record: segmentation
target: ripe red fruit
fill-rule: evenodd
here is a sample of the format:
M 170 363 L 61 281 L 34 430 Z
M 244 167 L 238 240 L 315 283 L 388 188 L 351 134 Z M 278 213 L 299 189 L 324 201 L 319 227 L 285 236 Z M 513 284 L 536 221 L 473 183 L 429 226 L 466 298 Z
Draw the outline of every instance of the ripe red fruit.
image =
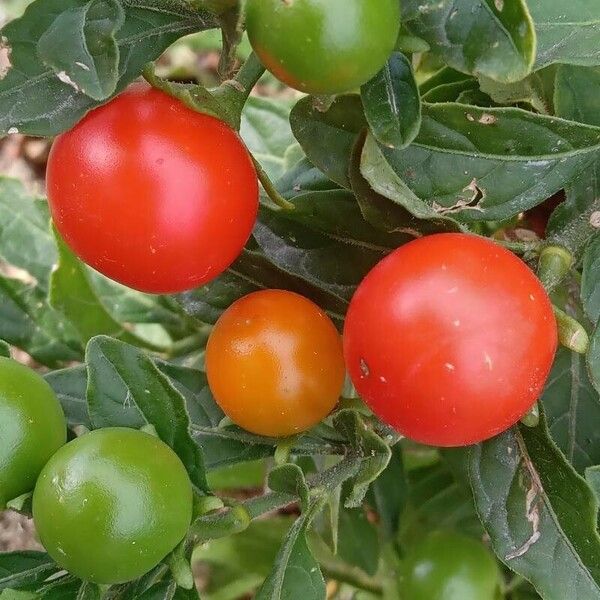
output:
M 252 160 L 237 134 L 225 123 L 213 117 L 195 112 L 167 94 L 144 85 L 135 85 L 107 104 L 94 110 L 72 129 L 57 138 L 50 153 L 47 175 L 48 196 L 53 220 L 66 242 L 81 259 L 105 275 L 130 287 L 150 293 L 175 293 L 202 285 L 218 276 L 236 259 L 251 233 L 258 209 L 258 183 Z
M 352 300 L 345 323 L 344 340 L 346 363 L 357 391 L 380 418 L 411 439 L 436 446 L 460 446 L 476 443 L 502 432 L 524 415 L 540 395 L 552 364 L 557 344 L 557 329 L 550 300 L 538 279 L 519 258 L 491 241 L 473 235 L 439 234 L 417 240 L 403 246 L 381 261 L 364 279 Z

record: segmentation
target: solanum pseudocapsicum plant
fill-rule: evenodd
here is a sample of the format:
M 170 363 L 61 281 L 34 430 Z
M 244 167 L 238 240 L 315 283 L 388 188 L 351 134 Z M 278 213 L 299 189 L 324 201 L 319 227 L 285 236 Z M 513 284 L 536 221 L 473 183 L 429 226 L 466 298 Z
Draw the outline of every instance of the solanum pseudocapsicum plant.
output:
M 47 166 L 46 203 L 14 179 L 0 178 L 0 414 L 0 505 L 33 517 L 44 550 L 0 554 L 0 599 L 258 598 L 269 599 L 377 598 L 415 600 L 600 599 L 600 538 L 597 532 L 600 450 L 600 4 L 595 0 L 566 3 L 555 0 L 245 0 L 37 0 L 1 30 L 0 133 L 55 138 Z M 198 84 L 189 64 L 168 70 L 173 57 L 207 47 L 221 28 L 220 82 Z M 13 347 L 29 353 L 39 374 L 9 359 Z M 191 563 L 209 566 L 197 592 Z M 251 94 L 259 80 L 271 97 Z

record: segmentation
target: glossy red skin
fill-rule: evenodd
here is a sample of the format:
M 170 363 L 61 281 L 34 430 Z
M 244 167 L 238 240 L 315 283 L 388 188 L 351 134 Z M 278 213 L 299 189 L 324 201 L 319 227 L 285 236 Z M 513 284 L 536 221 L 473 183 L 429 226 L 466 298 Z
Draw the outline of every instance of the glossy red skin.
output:
M 437 446 L 461 446 L 476 443 L 498 434 L 518 421 L 539 397 L 550 370 L 557 345 L 557 329 L 550 300 L 534 273 L 516 256 L 489 240 L 465 234 L 438 234 L 419 239 L 401 247 L 383 260 L 364 279 L 353 298 L 347 315 L 344 334 L 345 358 L 352 380 L 359 393 L 381 419 L 414 441 Z
M 81 259 L 105 275 L 132 288 L 151 293 L 176 293 L 202 285 L 218 276 L 236 259 L 250 235 L 258 211 L 258 182 L 251 158 L 236 133 L 221 120 L 192 111 L 177 100 L 155 89 L 142 84 L 133 86 L 106 105 L 94 110 L 72 129 L 57 138 L 50 153 L 47 175 L 48 196 L 53 220 L 66 242 Z

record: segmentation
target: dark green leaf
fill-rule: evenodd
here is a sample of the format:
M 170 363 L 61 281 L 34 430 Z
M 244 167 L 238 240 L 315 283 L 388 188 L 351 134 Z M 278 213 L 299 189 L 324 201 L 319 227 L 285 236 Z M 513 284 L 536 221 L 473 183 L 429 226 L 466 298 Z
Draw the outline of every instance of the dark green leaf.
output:
M 594 324 L 600 320 L 600 235 L 596 234 L 587 246 L 583 258 L 581 289 L 581 297 L 585 313 Z
M 306 531 L 314 515 L 321 507 L 320 502 L 315 502 L 310 509 L 301 516 L 291 527 L 276 558 L 273 570 L 255 596 L 255 600 L 280 600 L 301 598 L 305 600 L 324 600 L 326 596 L 325 583 L 318 564 L 309 550 L 306 538 Z
M 83 348 L 76 332 L 63 316 L 48 306 L 46 295 L 42 289 L 17 279 L 9 279 L 0 276 L 0 337 L 10 344 L 26 351 L 38 362 L 51 367 L 57 367 L 67 362 L 81 359 L 83 355 Z
M 228 308 L 234 301 L 254 291 L 273 288 L 285 289 L 299 293 L 311 299 L 328 312 L 333 319 L 341 323 L 347 307 L 346 303 L 330 293 L 276 266 L 263 253 L 252 250 L 245 250 L 231 267 L 219 277 L 201 288 L 178 295 L 178 299 L 188 314 L 204 322 L 215 323 L 224 310 Z
M 326 111 L 310 96 L 299 101 L 292 110 L 290 117 L 292 131 L 310 161 L 322 171 L 330 179 L 343 187 L 350 188 L 348 176 L 351 153 L 359 133 L 367 125 L 364 115 L 361 101 L 359 95 L 343 95 L 336 98 Z
M 585 470 L 585 477 L 588 484 L 594 493 L 598 501 L 600 501 L 600 466 L 596 465 L 597 466 L 590 467 Z
M 85 366 L 77 366 L 65 369 L 52 371 L 45 376 L 46 381 L 49 383 L 58 397 L 63 409 L 69 425 L 72 426 L 82 425 L 90 429 L 93 428 L 89 417 L 86 397 L 87 381 L 87 374 Z
M 600 432 L 596 424 L 600 418 L 600 399 L 590 380 L 587 372 L 584 357 L 564 349 L 559 349 L 542 398 L 551 436 L 571 464 L 582 474 L 586 467 L 600 463 Z
M 382 529 L 387 540 L 394 540 L 397 534 L 401 516 L 408 498 L 408 482 L 404 470 L 402 452 L 399 443 L 393 447 L 389 464 L 381 474 L 371 485 L 369 492 L 368 499 L 378 514 Z
M 139 427 L 148 424 L 153 425 L 161 439 L 175 450 L 186 467 L 194 485 L 203 490 L 207 490 L 203 459 L 200 449 L 192 439 L 190 431 L 190 421 L 183 397 L 150 359 L 134 347 L 104 336 L 100 336 L 91 340 L 86 351 L 86 359 L 88 370 L 88 385 L 87 394 L 90 419 L 94 427 L 117 426 Z
M 340 508 L 337 556 L 347 563 L 360 568 L 369 575 L 374 575 L 379 567 L 380 549 L 378 533 L 374 525 L 370 523 L 363 509 L 359 508 L 352 509 Z
M 373 226 L 393 234 L 394 245 L 399 246 L 425 233 L 461 230 L 459 224 L 449 218 L 435 217 L 430 209 L 410 192 L 403 183 L 399 181 L 381 154 L 379 147 L 372 136 L 360 137 L 353 151 L 349 175 L 353 192 L 365 220 Z M 411 204 L 406 206 L 375 191 L 367 181 L 361 172 L 363 168 L 372 176 L 375 169 L 379 171 L 378 181 L 381 176 L 385 184 L 388 196 L 393 196 L 391 186 L 393 181 L 398 183 L 403 192 L 399 199 L 411 198 Z M 414 216 L 415 211 L 418 215 L 433 217 L 428 219 Z M 365 143 L 368 139 L 369 147 L 365 150 Z
M 58 15 L 38 40 L 37 52 L 40 59 L 54 70 L 57 77 L 66 83 L 70 81 L 75 89 L 97 101 L 105 100 L 115 92 L 119 77 L 119 59 L 120 53 L 115 34 L 123 26 L 125 15 L 119 0 L 90 0 L 87 4 L 67 9 Z
M 11 358 L 11 352 L 10 345 L 4 341 L 0 339 L 0 356 L 7 358 Z
M 596 529 L 597 502 L 584 480 L 576 473 L 549 438 L 543 418 L 537 428 L 518 426 L 472 449 L 470 477 L 478 512 L 490 537 L 494 549 L 499 558 L 513 570 L 530 580 L 546 600 L 563 600 L 570 597 L 579 600 L 597 599 L 600 595 L 600 538 Z
M 402 4 L 403 22 L 412 33 L 424 39 L 435 53 L 442 57 L 452 68 L 475 75 L 485 75 L 498 81 L 509 82 L 521 80 L 530 72 L 535 58 L 535 36 L 532 22 L 524 0 L 404 0 Z
M 391 450 L 389 445 L 375 433 L 371 429 L 367 428 L 357 412 L 350 410 L 341 410 L 334 416 L 334 426 L 349 442 L 353 450 L 361 459 L 360 466 L 358 472 L 353 478 L 352 485 L 344 503 L 347 508 L 354 508 L 361 505 L 371 483 L 375 481 L 388 465 L 391 457 Z
M 422 537 L 422 533 L 442 529 L 453 529 L 462 531 L 479 538 L 482 533 L 482 527 L 474 508 L 471 490 L 469 485 L 464 485 L 450 468 L 447 460 L 430 466 L 418 468 L 407 473 L 407 478 L 409 482 L 409 493 L 408 502 L 401 523 L 402 540 L 410 544 L 414 539 Z
M 592 383 L 598 393 L 600 394 L 600 325 L 597 324 L 590 338 L 590 345 L 586 356 L 589 374 Z
M 33 589 L 50 575 L 57 571 L 57 566 L 54 562 L 47 554 L 41 552 L 25 551 L 20 552 L 6 553 L 0 554 L 0 590 L 9 589 Z
M 560 204 L 551 216 L 547 229 L 547 238 L 552 243 L 566 246 L 574 255 L 579 255 L 587 243 L 600 227 L 600 160 L 596 151 L 595 159 L 587 169 L 566 187 L 566 201 Z M 558 68 L 557 83 L 555 101 L 557 114 L 564 118 L 575 119 L 591 125 L 600 125 L 600 112 L 598 108 L 598 98 L 600 94 L 600 78 L 596 69 L 587 69 L 564 65 Z
M 254 231 L 254 237 L 269 260 L 284 271 L 303 280 L 337 298 L 340 303 L 347 303 L 364 276 L 390 251 L 389 247 L 377 245 L 372 241 L 378 237 L 380 242 L 386 238 L 384 232 L 379 233 L 362 221 L 358 207 L 353 198 L 341 192 L 317 192 L 296 197 L 293 202 L 303 214 L 297 219 L 294 211 L 273 211 L 263 209 Z M 312 210 L 317 221 L 320 210 L 319 205 L 326 207 L 320 229 L 327 229 L 330 233 L 322 233 L 313 226 L 303 223 Z M 338 225 L 330 221 L 330 200 L 343 210 Z M 364 240 L 370 237 L 370 242 Z
M 480 89 L 498 104 L 505 105 L 524 103 L 529 104 L 536 111 L 543 114 L 554 114 L 555 79 L 557 71 L 555 67 L 549 67 L 534 73 L 520 81 L 508 84 L 498 82 L 485 77 L 479 77 Z
M 457 101 L 461 94 L 468 91 L 472 91 L 480 89 L 477 82 L 474 78 L 444 84 L 434 87 L 422 96 L 423 102 L 433 103 L 448 102 L 453 102 Z
M 600 126 L 600 99 L 597 94 L 600 89 L 600 68 L 582 67 L 571 65 L 559 65 L 556 71 L 556 84 L 555 101 L 558 114 L 566 118 L 593 125 Z M 600 35 L 600 28 L 597 34 Z
M 405 150 L 382 149 L 382 153 L 395 172 L 415 195 L 422 199 L 438 215 L 453 214 L 465 221 L 506 219 L 541 202 L 563 187 L 590 164 L 600 149 L 600 129 L 512 108 L 484 108 L 448 103 L 444 104 L 424 105 L 421 130 L 415 142 Z M 363 170 L 363 174 L 373 187 L 375 182 Z M 385 188 L 385 181 L 374 189 L 387 195 L 378 188 Z
M 288 199 L 305 192 L 334 190 L 340 187 L 329 179 L 305 157 L 299 144 L 296 144 L 302 154 L 302 158 L 298 161 L 288 170 L 287 170 L 277 182 L 276 186 L 279 193 Z
M 535 66 L 536 70 L 551 63 L 566 63 L 580 65 L 598 65 L 600 61 L 600 46 L 598 42 L 600 31 L 600 4 L 594 0 L 579 0 L 575 2 L 558 2 L 543 0 L 526 0 L 533 19 L 537 36 L 537 56 Z
M 396 148 L 403 148 L 412 142 L 416 136 L 420 127 L 421 117 L 421 108 L 419 91 L 409 59 L 400 52 L 396 52 L 391 55 L 383 69 L 372 79 L 361 87 L 361 95 L 366 117 L 372 132 L 376 139 L 385 146 Z
M 4 78 L 0 82 L 0 135 L 17 131 L 33 135 L 50 136 L 68 129 L 99 103 L 76 89 L 65 76 L 61 80 L 52 68 L 47 67 L 39 57 L 36 50 L 38 41 L 55 21 L 59 17 L 67 11 L 80 9 L 88 4 L 87 0 L 38 0 L 29 6 L 24 16 L 8 24 L 2 31 L 3 46 L 10 56 L 11 66 Z M 185 0 L 123 0 L 122 5 L 125 11 L 125 22 L 115 35 L 120 55 L 118 74 L 117 92 L 122 90 L 140 74 L 144 65 L 158 57 L 174 40 L 187 34 L 216 26 L 215 18 L 203 11 L 194 10 Z M 78 68 L 79 57 L 73 57 L 73 70 Z

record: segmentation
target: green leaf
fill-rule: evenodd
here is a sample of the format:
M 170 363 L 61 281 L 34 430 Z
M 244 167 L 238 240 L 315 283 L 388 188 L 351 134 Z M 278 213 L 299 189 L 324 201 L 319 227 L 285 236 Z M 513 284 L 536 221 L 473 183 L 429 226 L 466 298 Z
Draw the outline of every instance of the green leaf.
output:
M 361 87 L 361 96 L 367 121 L 375 138 L 383 145 L 394 148 L 402 148 L 410 144 L 414 139 L 419 131 L 421 120 L 421 108 L 419 91 L 409 59 L 400 52 L 396 52 L 391 55 L 383 69 L 372 79 Z
M 277 189 L 286 199 L 290 199 L 305 192 L 314 191 L 323 191 L 339 189 L 338 185 L 329 179 L 305 157 L 300 145 L 296 141 L 295 145 L 301 154 L 301 159 L 294 163 L 292 167 L 283 174 L 276 184 Z
M 35 279 L 42 289 L 47 289 L 51 268 L 56 263 L 57 255 L 54 239 L 50 233 L 48 225 L 49 217 L 46 203 L 33 197 L 18 180 L 4 177 L 0 177 L 0 255 L 6 262 L 27 272 Z
M 572 2 L 550 2 L 546 0 L 526 0 L 533 19 L 537 36 L 537 55 L 535 65 L 536 70 L 553 63 L 566 63 L 580 65 L 596 65 L 600 63 L 600 47 L 598 40 L 600 29 L 600 4 L 594 0 L 579 0 Z
M 10 345 L 3 340 L 0 340 L 0 356 L 7 358 L 11 358 L 11 352 Z
M 343 95 L 337 97 L 328 109 L 324 110 L 313 97 L 305 97 L 296 104 L 290 113 L 290 123 L 293 133 L 310 161 L 316 166 L 330 179 L 345 188 L 350 188 L 348 173 L 352 151 L 359 133 L 367 125 L 364 115 L 361 101 L 359 95 Z
M 135 597 L 138 600 L 201 600 L 196 589 L 188 590 L 178 587 L 174 581 L 161 581 L 152 586 L 140 595 Z
M 471 78 L 463 80 L 444 84 L 434 87 L 422 96 L 423 102 L 433 103 L 448 102 L 455 102 L 464 93 L 468 91 L 474 91 L 479 89 L 476 79 Z
M 0 337 L 10 344 L 26 351 L 37 361 L 49 367 L 58 367 L 69 361 L 81 360 L 84 352 L 77 333 L 63 316 L 48 306 L 45 292 L 39 287 L 32 287 L 31 283 L 0 276 Z
M 365 220 L 373 226 L 394 234 L 395 245 L 399 246 L 425 233 L 461 230 L 459 224 L 449 218 L 435 218 L 433 211 L 412 194 L 395 175 L 381 154 L 373 136 L 360 137 L 353 151 L 349 175 L 353 193 Z M 387 197 L 375 191 L 362 173 L 363 168 L 375 186 L 383 179 L 387 195 L 395 198 Z M 402 193 L 397 196 L 391 192 L 395 185 Z M 401 201 L 405 199 L 410 200 L 405 206 L 400 202 L 395 202 L 396 198 Z M 367 141 L 369 146 L 365 148 Z
M 378 532 L 374 525 L 369 522 L 363 508 L 350 509 L 341 507 L 339 517 L 339 526 L 337 556 L 347 563 L 360 568 L 369 575 L 374 575 L 378 569 L 380 556 L 380 549 Z
M 326 596 L 325 583 L 318 564 L 309 550 L 306 537 L 307 529 L 313 517 L 321 508 L 321 502 L 314 502 L 312 506 L 292 525 L 277 556 L 273 570 L 255 596 L 255 600 L 280 600 L 300 598 L 307 600 L 324 600 Z
M 300 503 L 302 510 L 307 510 L 309 503 L 309 489 L 302 470 L 298 465 L 290 463 L 278 466 L 269 473 L 268 480 L 268 485 L 271 490 L 300 497 Z
M 550 433 L 554 441 L 577 471 L 581 473 L 588 467 L 600 463 L 600 432 L 596 424 L 600 418 L 600 398 L 593 386 L 588 375 L 584 358 L 577 354 L 564 349 L 559 349 L 543 395 L 541 400 L 544 407 Z
M 583 258 L 581 286 L 581 298 L 586 315 L 594 323 L 598 322 L 600 318 L 600 235 L 596 234 L 587 246 Z
M 4 591 L 0 592 L 0 600 L 37 600 L 40 598 L 36 593 L 32 592 L 18 591 L 9 589 L 5 589 Z
M 334 426 L 349 442 L 355 454 L 361 458 L 359 470 L 353 478 L 351 489 L 344 502 L 346 508 L 355 508 L 361 505 L 371 483 L 375 481 L 387 466 L 391 458 L 391 450 L 388 444 L 370 429 L 368 429 L 358 413 L 352 410 L 341 410 L 334 416 Z
M 535 35 L 532 21 L 524 0 L 404 0 L 402 4 L 403 22 L 410 32 L 426 41 L 433 52 L 441 57 L 451 68 L 474 75 L 483 75 L 502 82 L 510 82 L 522 80 L 531 70 L 535 56 Z
M 557 69 L 553 67 L 549 67 L 533 73 L 523 80 L 509 84 L 501 83 L 485 77 L 479 77 L 480 90 L 488 95 L 496 103 L 502 105 L 508 105 L 520 103 L 527 103 L 536 111 L 543 114 L 554 114 L 554 98 Z
M 589 375 L 592 383 L 598 393 L 600 394 L 600 326 L 597 324 L 590 338 L 590 345 L 586 356 Z
M 119 77 L 118 67 L 120 53 L 115 34 L 123 25 L 126 16 L 119 0 L 90 0 L 86 5 L 69 8 L 59 14 L 42 35 L 37 44 L 37 52 L 40 59 L 54 70 L 57 77 L 66 82 L 70 82 L 75 89 L 97 101 L 105 100 L 115 92 Z
M 513 108 L 483 108 L 450 103 L 423 105 L 423 119 L 420 132 L 414 143 L 404 150 L 393 150 L 382 148 L 381 152 L 399 178 L 438 215 L 454 214 L 463 221 L 506 219 L 534 206 L 549 197 L 584 170 L 594 159 L 600 149 L 600 129 L 572 122 L 536 114 Z M 363 171 L 363 175 L 374 186 L 373 181 Z
M 597 94 L 600 89 L 600 68 L 582 67 L 571 65 L 559 65 L 556 71 L 556 82 L 555 101 L 557 113 L 566 118 L 596 126 L 600 126 L 600 99 Z M 598 34 L 600 35 L 600 28 Z
M 253 521 L 248 528 L 236 535 L 208 541 L 195 549 L 193 557 L 193 563 L 201 562 L 209 565 L 211 574 L 205 592 L 207 598 L 222 600 L 236 600 L 255 591 L 269 574 L 277 557 L 278 550 L 293 521 L 290 517 L 275 516 L 265 520 Z
M 25 551 L 20 552 L 4 553 L 0 554 L 0 590 L 11 589 L 34 589 L 37 585 L 45 580 L 48 576 L 57 571 L 57 566 L 54 562 L 47 554 L 41 552 Z
M 377 512 L 383 533 L 386 539 L 391 540 L 395 539 L 397 534 L 401 517 L 408 499 L 408 483 L 404 469 L 402 452 L 399 443 L 392 448 L 390 461 L 385 469 L 371 485 L 367 498 L 370 504 Z
M 475 537 L 481 537 L 483 532 L 481 523 L 475 511 L 470 484 L 465 484 L 449 466 L 449 461 L 444 460 L 429 466 L 417 468 L 406 474 L 409 484 L 408 502 L 401 521 L 401 538 L 408 546 L 426 532 L 442 529 L 450 529 L 459 530 Z
M 373 191 L 383 198 L 387 198 L 397 206 L 393 208 L 386 205 L 376 198 L 376 204 L 366 213 L 363 200 L 359 200 L 366 215 L 370 213 L 369 220 L 376 221 L 378 211 L 384 219 L 386 229 L 392 229 L 406 221 L 405 210 L 415 218 L 432 223 L 424 223 L 419 227 L 435 227 L 442 231 L 460 231 L 460 225 L 451 217 L 441 215 L 433 208 L 416 196 L 393 170 L 383 154 L 382 149 L 371 135 L 367 135 L 362 153 L 360 165 L 360 172 Z M 363 197 L 367 194 L 362 192 L 359 196 Z M 373 208 L 376 212 L 371 212 Z
M 190 421 L 183 397 L 150 359 L 136 348 L 107 337 L 101 336 L 91 339 L 86 351 L 86 359 L 88 370 L 88 385 L 87 392 L 90 420 L 95 428 L 110 426 L 140 427 L 147 424 L 153 425 L 161 439 L 174 449 L 186 467 L 194 485 L 204 492 L 208 489 L 201 450 L 192 439 L 190 431 Z
M 478 512 L 490 537 L 495 552 L 506 565 L 532 582 L 545 600 L 562 600 L 573 597 L 579 600 L 597 599 L 600 595 L 600 538 L 596 529 L 597 501 L 583 479 L 576 473 L 550 439 L 543 420 L 537 428 L 518 426 L 472 449 L 470 468 L 470 479 Z
M 278 288 L 296 292 L 309 298 L 318 304 L 340 325 L 343 321 L 343 317 L 347 308 L 347 303 L 316 285 L 282 269 L 274 264 L 260 251 L 246 249 L 226 272 L 203 287 L 178 295 L 177 298 L 188 314 L 205 323 L 215 323 L 221 314 L 236 300 L 252 292 L 264 289 Z
M 596 153 L 595 159 L 583 173 L 566 187 L 566 201 L 560 204 L 551 216 L 547 229 L 547 238 L 550 243 L 563 245 L 576 256 L 580 254 L 591 237 L 597 232 L 600 225 L 600 159 Z M 558 67 L 555 101 L 557 114 L 564 118 L 575 119 L 591 125 L 600 126 L 600 112 L 598 108 L 598 98 L 600 94 L 600 78 L 596 69 L 585 69 L 566 65 Z
M 52 371 L 45 375 L 45 379 L 55 392 L 63 408 L 68 423 L 71 427 L 82 425 L 92 430 L 92 425 L 89 417 L 86 397 L 87 381 L 87 374 L 85 366 L 77 366 L 70 368 Z
M 25 14 L 2 29 L 3 45 L 10 57 L 11 67 L 5 77 L 0 80 L 0 135 L 16 131 L 33 135 L 51 136 L 68 129 L 99 102 L 77 90 L 67 77 L 59 78 L 53 69 L 45 65 L 37 53 L 37 43 L 57 19 L 61 18 L 56 27 L 63 32 L 68 16 L 61 17 L 67 11 L 79 11 L 89 3 L 85 0 L 38 0 L 29 6 Z M 183 0 L 123 0 L 122 5 L 125 12 L 125 21 L 115 34 L 119 55 L 117 92 L 121 91 L 140 74 L 145 64 L 155 59 L 175 40 L 187 34 L 217 26 L 215 18 L 207 12 L 196 10 Z M 70 72 L 76 72 L 81 55 L 69 53 L 69 57 L 63 56 L 62 60 L 73 60 Z M 63 44 L 70 39 L 71 33 L 64 36 Z M 94 68 L 101 68 L 97 62 Z
M 377 231 L 364 223 L 354 199 L 343 192 L 317 192 L 296 197 L 293 202 L 301 215 L 296 217 L 296 211 L 274 211 L 262 209 L 254 231 L 254 237 L 269 260 L 284 271 L 303 280 L 337 298 L 339 302 L 347 304 L 365 275 L 390 251 L 389 240 L 384 241 L 385 246 L 373 242 L 385 240 L 385 234 Z M 312 210 L 314 222 L 318 222 L 321 206 L 328 212 L 321 219 L 321 233 L 314 225 L 306 224 L 306 217 Z M 341 209 L 338 224 L 330 220 L 332 203 Z
M 242 114 L 240 134 L 246 145 L 253 155 L 261 164 L 271 179 L 276 179 L 284 173 L 284 159 L 287 149 L 295 142 L 290 128 L 289 121 L 290 106 L 286 103 L 265 98 L 251 96 L 245 105 Z
M 592 467 L 588 467 L 585 471 L 585 478 L 589 486 L 595 494 L 596 499 L 600 501 L 600 466 L 596 465 Z
M 156 350 L 157 347 L 132 334 L 113 318 L 102 304 L 91 284 L 87 268 L 71 251 L 54 228 L 55 237 L 59 254 L 58 267 L 52 271 L 50 283 L 49 303 L 57 310 L 68 316 L 69 320 L 77 330 L 83 342 L 87 343 L 92 337 L 99 335 L 113 336 L 126 342 Z

